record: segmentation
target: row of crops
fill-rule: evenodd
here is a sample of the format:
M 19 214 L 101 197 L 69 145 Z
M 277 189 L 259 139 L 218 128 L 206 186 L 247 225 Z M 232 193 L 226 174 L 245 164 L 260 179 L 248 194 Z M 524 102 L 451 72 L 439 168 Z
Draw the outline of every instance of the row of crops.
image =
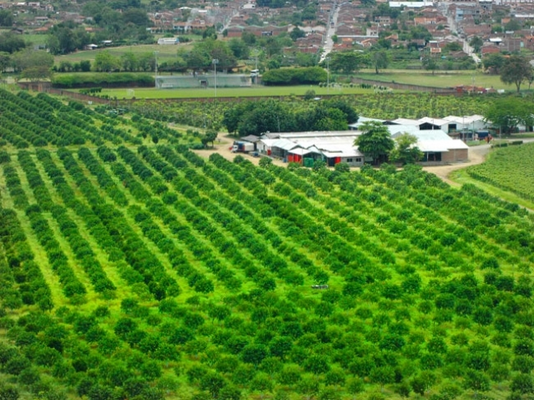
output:
M 0 152 L 0 395 L 20 392 L 28 398 L 149 399 L 173 398 L 204 399 L 287 398 L 291 399 L 394 398 L 425 395 L 438 399 L 453 399 L 483 393 L 492 398 L 513 394 L 517 398 L 533 393 L 534 348 L 531 268 L 534 248 L 532 220 L 523 209 L 492 197 L 470 185 L 459 191 L 415 167 L 402 170 L 365 168 L 357 172 L 257 167 L 239 156 L 232 162 L 214 153 L 208 160 L 174 143 L 136 145 L 117 133 L 117 138 L 101 138 L 102 144 L 19 148 L 9 141 Z M 102 117 L 81 109 L 72 111 L 97 127 Z M 11 122 L 24 127 L 26 118 L 14 116 Z M 56 100 L 40 95 L 39 99 L 50 105 Z M 129 126 L 120 117 L 117 126 Z
M 383 119 L 410 118 L 416 119 L 429 116 L 438 118 L 453 115 L 461 116 L 466 115 L 483 114 L 486 108 L 491 103 L 491 98 L 480 96 L 438 96 L 427 93 L 409 94 L 398 94 L 384 93 L 382 94 L 368 94 L 345 96 L 336 96 L 336 98 L 344 101 L 353 106 L 360 116 Z M 234 102 L 218 101 L 213 101 L 202 103 L 195 101 L 179 101 L 152 100 L 148 101 L 139 101 L 128 105 L 128 109 L 157 120 L 178 123 L 201 128 L 217 128 L 222 126 L 222 119 L 225 111 L 234 106 Z M 296 98 L 288 98 L 283 101 L 284 105 L 294 112 L 310 108 L 310 100 L 304 100 Z
M 483 164 L 472 166 L 467 169 L 467 173 L 472 177 L 483 182 L 488 183 L 504 190 L 512 192 L 529 201 L 534 201 L 534 144 L 524 144 L 526 145 L 509 147 L 495 150 Z
M 101 145 L 107 142 L 117 145 L 125 143 L 140 145 L 144 142 L 157 142 L 161 139 L 175 143 L 179 143 L 181 135 L 175 131 L 159 123 L 152 124 L 137 116 L 131 119 L 120 119 L 93 111 L 76 102 L 72 102 L 67 105 L 54 98 L 43 93 L 33 96 L 25 92 L 20 92 L 16 95 L 5 90 L 0 90 L 0 146 L 11 145 L 18 149 L 26 149 L 31 147 L 62 146 L 81 145 L 88 144 Z M 19 123 L 23 120 L 24 124 Z

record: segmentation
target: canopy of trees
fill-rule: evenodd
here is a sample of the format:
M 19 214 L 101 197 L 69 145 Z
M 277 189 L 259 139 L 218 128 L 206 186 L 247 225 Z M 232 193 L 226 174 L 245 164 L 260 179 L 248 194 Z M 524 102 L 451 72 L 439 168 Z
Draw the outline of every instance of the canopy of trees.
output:
M 517 91 L 519 93 L 521 85 L 525 82 L 532 82 L 533 76 L 533 69 L 528 59 L 524 56 L 512 55 L 504 61 L 503 65 L 500 69 L 500 77 L 502 82 L 508 84 L 515 84 Z
M 346 130 L 349 124 L 357 121 L 358 117 L 354 109 L 344 102 L 339 100 L 325 101 L 315 103 L 306 110 L 291 111 L 285 104 L 278 101 L 271 100 L 256 102 L 243 102 L 238 104 L 224 113 L 223 124 L 230 133 L 237 133 L 242 136 L 251 134 L 258 135 L 268 132 L 288 132 L 322 130 Z
M 359 150 L 367 156 L 373 159 L 373 163 L 377 163 L 386 159 L 388 155 L 395 147 L 395 143 L 391 136 L 387 127 L 379 122 L 373 121 L 363 122 L 359 129 L 362 133 L 356 139 L 354 144 L 358 146 Z

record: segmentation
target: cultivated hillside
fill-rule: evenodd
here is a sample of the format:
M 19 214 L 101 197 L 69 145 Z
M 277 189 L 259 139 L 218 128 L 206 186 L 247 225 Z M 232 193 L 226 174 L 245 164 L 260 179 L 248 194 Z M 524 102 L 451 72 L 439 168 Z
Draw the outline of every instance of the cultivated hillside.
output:
M 427 398 L 446 399 L 479 397 L 520 399 L 533 393 L 534 348 L 531 267 L 534 257 L 533 223 L 527 212 L 489 196 L 470 185 L 458 191 L 416 167 L 397 172 L 388 168 L 348 172 L 254 166 L 240 156 L 233 163 L 215 154 L 207 161 L 183 147 L 174 131 L 136 116 L 126 119 L 94 112 L 78 104 L 65 105 L 46 95 L 12 94 L 0 91 L 0 324 L 0 394 L 20 392 L 24 397 L 110 399 L 253 399 Z

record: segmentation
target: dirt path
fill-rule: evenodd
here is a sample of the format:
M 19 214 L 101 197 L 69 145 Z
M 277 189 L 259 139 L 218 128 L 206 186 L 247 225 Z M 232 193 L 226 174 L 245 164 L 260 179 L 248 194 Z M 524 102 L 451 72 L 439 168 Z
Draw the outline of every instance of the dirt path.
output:
M 224 138 L 223 140 L 217 141 L 212 149 L 198 150 L 194 150 L 194 152 L 202 157 L 207 158 L 213 153 L 217 153 L 232 162 L 237 155 L 241 155 L 254 164 L 258 166 L 261 157 L 254 157 L 251 155 L 240 153 L 234 153 L 229 149 L 232 147 L 233 139 L 228 138 Z M 273 159 L 273 164 L 281 166 L 287 166 L 287 163 L 285 163 L 281 160 Z
M 424 167 L 423 170 L 434 173 L 444 181 L 452 186 L 456 186 L 457 187 L 461 185 L 449 179 L 451 172 L 468 167 L 468 166 L 480 164 L 484 162 L 488 153 L 490 152 L 491 148 L 491 144 L 486 144 L 484 145 L 474 146 L 469 148 L 469 161 L 464 163 L 460 163 L 451 165 L 437 166 L 432 166 Z M 524 143 L 534 142 L 534 138 L 528 138 L 526 139 L 522 139 Z
M 484 144 L 486 145 L 475 146 L 469 148 L 469 161 L 462 163 L 454 164 L 450 165 L 436 166 L 432 166 L 424 167 L 423 170 L 436 174 L 440 178 L 444 181 L 452 186 L 461 186 L 461 185 L 449 179 L 449 175 L 456 170 L 465 168 L 472 165 L 481 164 L 485 159 L 490 150 L 490 144 Z

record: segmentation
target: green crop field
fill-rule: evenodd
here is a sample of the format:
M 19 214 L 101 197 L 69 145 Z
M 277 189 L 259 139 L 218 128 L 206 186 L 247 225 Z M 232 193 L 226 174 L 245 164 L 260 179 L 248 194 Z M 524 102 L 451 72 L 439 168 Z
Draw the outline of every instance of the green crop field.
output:
M 384 119 L 395 119 L 400 117 L 411 118 L 421 118 L 427 116 L 439 118 L 449 115 L 464 115 L 483 114 L 493 98 L 484 96 L 435 96 L 430 93 L 409 94 L 403 93 L 366 93 L 352 95 L 336 95 L 336 97 L 350 104 L 360 116 Z M 224 112 L 233 106 L 233 102 L 219 101 L 213 97 L 213 101 L 206 102 L 190 101 L 139 100 L 131 103 L 126 100 L 125 107 L 131 110 L 158 120 L 172 122 L 201 128 L 222 126 Z M 308 109 L 315 104 L 315 100 L 308 100 L 297 98 L 290 97 L 282 99 L 283 105 L 294 111 Z M 270 93 L 281 95 L 285 88 L 291 93 L 302 93 L 311 88 L 304 86 L 303 87 L 275 88 Z M 114 93 L 135 96 L 140 100 L 138 89 L 134 89 L 131 93 L 126 90 Z M 250 89 L 228 89 L 227 94 L 232 96 Z M 269 86 L 258 90 L 256 95 L 268 93 Z M 208 89 L 200 92 L 214 94 L 212 90 Z M 313 90 L 319 91 L 327 89 L 314 87 Z M 330 89 L 330 94 L 336 92 Z M 220 92 L 218 88 L 218 97 Z
M 469 86 L 473 85 L 488 88 L 503 89 L 509 92 L 515 92 L 515 86 L 502 83 L 498 75 L 489 75 L 479 71 L 437 71 L 433 74 L 427 71 L 395 70 L 392 71 L 386 70 L 377 75 L 371 71 L 358 73 L 354 77 L 376 80 L 386 82 L 393 82 L 442 88 L 451 87 L 462 85 Z
M 215 153 L 207 159 L 187 149 L 176 131 L 140 116 L 114 117 L 75 103 L 67 105 L 50 96 L 0 91 L 0 392 L 3 398 L 92 399 L 398 399 L 402 398 L 467 399 L 527 398 L 534 390 L 532 373 L 534 354 L 531 265 L 534 261 L 533 221 L 527 212 L 469 185 L 456 190 L 418 167 L 344 172 L 325 169 L 284 168 L 264 163 L 259 167 L 239 156 L 232 162 Z
M 495 149 L 484 163 L 479 165 L 469 167 L 465 172 L 471 177 L 499 188 L 513 193 L 527 200 L 532 203 L 534 202 L 534 144 L 530 143 L 521 145 L 511 145 L 508 147 Z
M 253 97 L 276 96 L 289 96 L 293 95 L 302 96 L 309 90 L 313 90 L 317 96 L 328 95 L 358 94 L 373 93 L 373 89 L 364 89 L 357 87 L 346 87 L 332 88 L 328 89 L 324 87 L 300 85 L 302 86 L 256 86 L 245 88 L 217 88 L 217 92 L 215 96 L 215 88 L 197 89 L 164 89 L 146 88 L 124 89 L 103 89 L 102 94 L 107 95 L 112 98 L 116 97 L 119 99 L 130 99 L 133 97 L 140 99 L 158 99 L 181 98 L 210 98 L 223 97 Z

